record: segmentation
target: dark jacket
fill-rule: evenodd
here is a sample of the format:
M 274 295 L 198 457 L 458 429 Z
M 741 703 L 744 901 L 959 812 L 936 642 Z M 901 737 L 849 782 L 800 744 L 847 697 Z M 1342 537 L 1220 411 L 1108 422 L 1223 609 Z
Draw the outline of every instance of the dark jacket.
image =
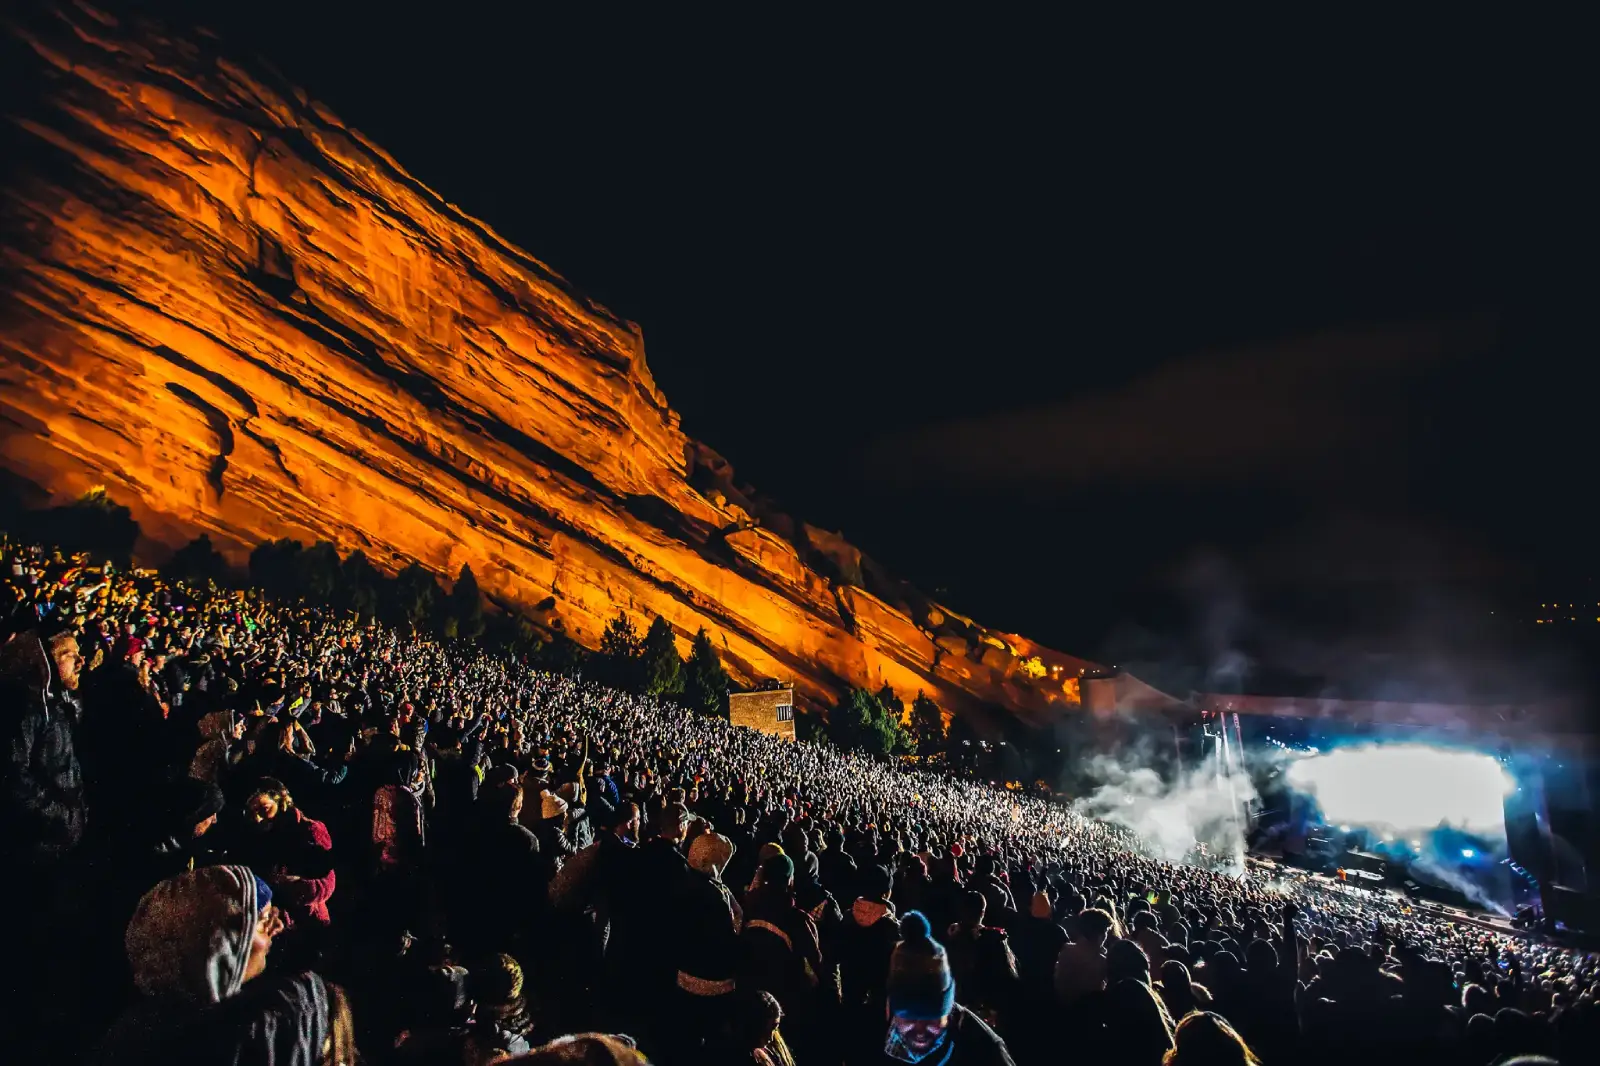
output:
M 945 1041 L 921 1062 L 920 1066 L 1016 1066 L 1004 1041 L 978 1017 L 958 1003 L 951 1013 Z M 885 1022 L 879 1034 L 854 1046 L 846 1060 L 849 1066 L 905 1066 L 905 1060 L 890 1056 L 885 1049 L 888 1027 Z
M 121 818 L 132 815 L 125 797 L 141 792 L 152 774 L 163 776 L 171 760 L 166 724 L 160 706 L 139 682 L 137 669 L 126 663 L 98 669 L 84 678 L 82 727 L 77 736 L 84 774 L 85 795 L 98 831 L 119 832 Z
M 10 869 L 14 863 L 54 860 L 71 851 L 82 839 L 86 819 L 83 780 L 74 746 L 80 708 L 72 696 L 54 685 L 54 672 L 42 643 L 30 634 L 21 634 L 8 641 L 0 658 L 0 729 L 3 733 L 5 755 L 3 795 L 0 799 L 0 851 Z
M 831 949 L 840 965 L 844 1004 L 849 1008 L 863 1010 L 881 1019 L 890 958 L 900 935 L 894 906 L 886 900 L 861 898 L 855 901 L 836 934 L 836 944 Z

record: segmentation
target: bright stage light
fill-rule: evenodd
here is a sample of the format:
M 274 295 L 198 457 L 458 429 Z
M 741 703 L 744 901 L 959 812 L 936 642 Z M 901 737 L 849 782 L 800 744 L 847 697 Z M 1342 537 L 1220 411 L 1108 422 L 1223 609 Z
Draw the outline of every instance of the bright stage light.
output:
M 1345 833 L 1351 832 L 1351 826 L 1347 824 L 1343 824 L 1339 826 L 1340 832 Z
M 1469 848 L 1463 848 L 1460 853 L 1464 859 L 1470 859 L 1474 858 L 1476 854 L 1475 849 Z
M 1284 775 L 1291 786 L 1316 798 L 1324 817 L 1333 822 L 1386 831 L 1386 842 L 1394 832 L 1425 832 L 1444 825 L 1494 838 L 1504 838 L 1504 798 L 1514 787 L 1513 779 L 1497 759 L 1483 753 L 1410 744 L 1341 747 L 1324 754 L 1296 759 Z

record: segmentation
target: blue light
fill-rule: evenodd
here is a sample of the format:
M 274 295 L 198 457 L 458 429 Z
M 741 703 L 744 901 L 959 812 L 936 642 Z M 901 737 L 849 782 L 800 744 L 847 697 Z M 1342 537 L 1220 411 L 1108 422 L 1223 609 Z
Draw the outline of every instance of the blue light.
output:
M 1471 859 L 1475 857 L 1476 853 L 1474 849 L 1470 848 L 1463 848 L 1461 851 L 1462 858 L 1467 859 Z

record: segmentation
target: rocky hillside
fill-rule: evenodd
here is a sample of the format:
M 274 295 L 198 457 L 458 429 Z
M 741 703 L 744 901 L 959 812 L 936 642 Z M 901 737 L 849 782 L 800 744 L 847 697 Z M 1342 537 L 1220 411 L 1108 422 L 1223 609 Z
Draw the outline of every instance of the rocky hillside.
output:
M 448 579 L 469 562 L 489 595 L 591 643 L 619 607 L 640 619 L 662 613 L 685 639 L 705 625 L 737 676 L 792 678 L 805 699 L 828 702 L 846 683 L 927 692 L 956 713 L 1000 703 L 1037 722 L 1079 704 L 1079 674 L 1094 665 L 976 625 L 894 579 L 840 536 L 791 518 L 738 482 L 728 462 L 688 437 L 649 373 L 640 329 L 587 299 L 554 271 L 444 200 L 317 102 L 198 34 L 187 40 L 78 6 L 6 25 L 5 59 L 21 92 L 7 95 L 0 211 L 0 433 L 7 470 L 57 501 L 101 484 L 128 505 L 154 542 L 172 547 L 203 531 L 238 560 L 264 538 L 326 539 L 396 570 L 416 559 Z

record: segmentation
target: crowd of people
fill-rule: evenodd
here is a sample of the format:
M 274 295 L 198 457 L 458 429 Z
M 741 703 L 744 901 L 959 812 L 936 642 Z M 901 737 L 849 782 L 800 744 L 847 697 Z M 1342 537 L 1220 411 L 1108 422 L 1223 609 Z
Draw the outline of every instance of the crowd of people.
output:
M 271 602 L 249 590 L 190 585 L 33 545 L 5 542 L 0 567 L 9 626 L 0 665 L 6 756 L 1 847 L 14 886 L 3 1041 L 26 1061 L 348 1063 L 690 1063 L 789 1066 L 1104 1063 L 1197 1065 L 1267 1063 L 1592 1061 L 1597 967 L 1592 955 L 1430 916 L 1395 898 L 1249 870 L 1222 871 L 1158 861 L 1127 831 L 1079 816 L 1068 806 L 892 761 L 777 738 L 569 676 L 542 673 L 471 642 L 432 640 L 320 606 Z

